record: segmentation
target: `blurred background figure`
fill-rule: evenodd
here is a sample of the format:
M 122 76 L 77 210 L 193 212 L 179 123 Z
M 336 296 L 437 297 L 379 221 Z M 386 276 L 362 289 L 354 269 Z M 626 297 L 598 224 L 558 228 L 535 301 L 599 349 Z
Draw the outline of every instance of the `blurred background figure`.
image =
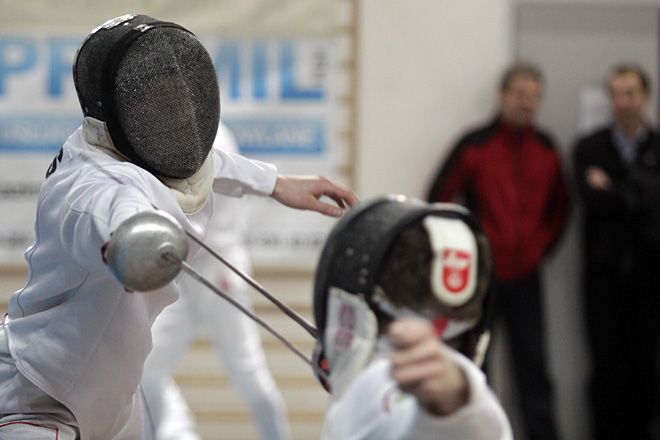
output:
M 659 372 L 657 354 L 660 326 L 660 140 L 656 131 L 644 114 L 649 101 L 650 87 L 648 76 L 638 65 L 620 64 L 611 69 L 607 81 L 612 117 L 611 122 L 578 140 L 574 152 L 575 178 L 585 209 L 583 228 L 583 275 L 582 282 L 588 340 L 592 357 L 590 392 L 593 439 L 650 439 L 651 419 L 656 407 Z
M 189 275 L 183 275 L 179 280 L 181 295 L 175 303 L 165 309 L 154 323 L 152 329 L 154 346 L 145 364 L 142 384 L 152 420 L 146 421 L 156 433 L 155 440 L 192 440 L 201 438 L 194 432 L 194 421 L 180 392 L 171 379 L 172 372 L 188 346 L 201 328 L 205 327 L 232 384 L 244 398 L 252 413 L 253 420 L 263 439 L 290 439 L 290 433 L 284 401 L 267 366 L 256 324 L 231 304 L 218 296 Z M 251 264 L 244 242 L 245 219 L 241 199 L 216 196 L 214 211 L 206 239 L 208 245 L 236 267 L 245 272 L 251 272 Z M 252 306 L 243 281 L 206 251 L 201 250 L 193 259 L 193 267 L 207 279 L 215 283 L 218 288 L 249 308 Z M 238 151 L 234 137 L 225 126 L 221 123 L 214 146 L 230 152 Z
M 428 194 L 428 200 L 434 202 L 454 201 L 464 204 L 479 218 L 492 245 L 495 269 L 496 300 L 495 316 L 503 318 L 508 335 L 523 421 L 527 436 L 530 440 L 559 438 L 555 422 L 552 384 L 547 370 L 542 288 L 539 272 L 544 258 L 557 242 L 566 220 L 569 203 L 560 157 L 550 136 L 536 127 L 536 116 L 543 94 L 544 82 L 542 73 L 536 66 L 526 63 L 515 63 L 505 71 L 500 84 L 498 114 L 493 120 L 463 136 L 440 169 Z
M 197 431 L 195 418 L 178 385 L 171 376 L 162 380 L 162 388 L 159 397 L 162 401 L 156 434 L 150 437 L 146 436 L 147 439 L 174 440 L 200 440 L 201 438 Z M 156 432 L 156 425 L 146 426 L 147 433 Z M 151 424 L 150 420 L 146 423 Z

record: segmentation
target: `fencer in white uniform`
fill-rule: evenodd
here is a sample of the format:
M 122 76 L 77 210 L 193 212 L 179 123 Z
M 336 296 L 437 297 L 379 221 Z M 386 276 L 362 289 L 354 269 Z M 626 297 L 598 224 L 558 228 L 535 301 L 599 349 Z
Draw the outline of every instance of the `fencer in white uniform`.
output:
M 247 193 L 273 197 L 287 206 L 330 213 L 340 207 L 319 204 L 318 197 L 329 192 L 344 206 L 356 202 L 353 194 L 325 180 L 279 177 L 274 166 L 211 149 L 219 122 L 219 95 L 213 63 L 198 39 L 182 27 L 143 16 L 127 15 L 108 21 L 94 31 L 80 48 L 74 64 L 74 79 L 85 118 L 83 125 L 70 136 L 48 170 L 39 194 L 35 226 L 35 242 L 26 252 L 28 272 L 25 286 L 11 296 L 8 311 L 0 328 L 0 440 L 29 439 L 138 440 L 143 438 L 142 404 L 138 390 L 144 362 L 151 348 L 151 324 L 163 308 L 176 300 L 179 288 L 175 280 L 149 292 L 127 290 L 103 260 L 119 245 L 110 235 L 131 220 L 146 212 L 164 212 L 190 234 L 202 240 L 212 211 L 211 190 L 237 197 Z
M 85 139 L 84 131 L 81 127 L 66 142 L 56 169 L 43 183 L 38 203 L 35 244 L 25 253 L 29 268 L 27 285 L 12 296 L 4 325 L 9 351 L 19 373 L 71 411 L 77 421 L 82 438 L 138 438 L 122 434 L 124 429 L 141 423 L 133 409 L 139 407 L 136 391 L 145 359 L 151 348 L 150 326 L 157 314 L 177 298 L 178 288 L 174 282 L 157 292 L 142 293 L 126 291 L 104 264 L 101 250 L 113 231 L 125 220 L 136 213 L 157 207 L 173 215 L 185 229 L 203 237 L 213 204 L 207 203 L 195 215 L 185 215 L 170 189 L 148 172 L 128 162 L 119 160 Z M 214 161 L 232 166 L 236 192 L 258 191 L 267 196 L 276 179 L 274 168 L 236 156 L 225 155 L 209 160 L 207 172 L 213 173 Z M 21 389 L 17 388 L 13 399 L 5 395 L 0 396 L 0 414 L 27 412 L 28 408 L 22 408 Z M 120 179 L 121 183 L 109 178 L 108 173 Z
M 319 377 L 332 394 L 322 429 L 321 439 L 364 440 L 512 440 L 511 428 L 505 413 L 473 360 L 483 354 L 487 333 L 488 288 L 491 262 L 487 239 L 474 219 L 461 207 L 450 205 L 431 205 L 400 197 L 374 199 L 354 208 L 341 219 L 328 237 L 316 273 L 314 308 L 319 337 L 315 352 L 315 363 Z
M 246 401 L 252 413 L 252 417 L 262 439 L 280 440 L 291 438 L 284 401 L 267 366 L 259 332 L 254 322 L 227 301 L 217 296 L 190 275 L 182 274 L 179 283 L 181 294 L 176 302 L 164 309 L 153 324 L 152 331 L 154 347 L 145 364 L 142 383 L 157 440 L 200 440 L 194 429 L 194 423 L 178 388 L 172 386 L 170 375 L 190 343 L 201 329 L 206 329 L 229 379 Z M 209 224 L 205 243 L 243 272 L 250 273 L 251 263 L 244 241 L 246 221 L 242 199 L 227 197 L 215 194 L 214 199 L 214 211 Z M 250 310 L 252 306 L 244 281 L 208 252 L 200 251 L 192 261 L 193 267 L 208 280 Z M 221 123 L 213 148 L 236 153 L 238 148 L 232 133 Z

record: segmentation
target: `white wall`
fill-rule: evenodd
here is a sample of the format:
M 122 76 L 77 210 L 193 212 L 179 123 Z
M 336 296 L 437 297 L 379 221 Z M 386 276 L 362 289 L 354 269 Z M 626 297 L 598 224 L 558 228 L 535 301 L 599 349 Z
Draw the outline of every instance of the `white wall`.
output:
M 390 0 L 364 0 L 360 2 L 359 43 L 359 61 L 356 190 L 363 197 L 386 193 L 400 193 L 423 197 L 435 168 L 457 136 L 468 126 L 480 122 L 492 112 L 496 80 L 502 69 L 511 60 L 512 44 L 511 8 L 508 0 L 416 0 L 412 1 Z

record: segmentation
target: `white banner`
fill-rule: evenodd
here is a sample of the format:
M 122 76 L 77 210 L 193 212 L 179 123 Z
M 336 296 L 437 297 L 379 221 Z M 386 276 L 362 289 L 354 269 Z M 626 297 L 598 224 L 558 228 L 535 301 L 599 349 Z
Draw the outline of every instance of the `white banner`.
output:
M 270 37 L 329 36 L 336 35 L 346 2 L 331 0 L 129 0 L 24 0 L 0 0 L 0 30 L 13 32 L 27 29 L 48 32 L 60 32 L 65 29 L 71 32 L 87 32 L 110 18 L 126 14 L 143 14 L 178 23 L 192 30 L 197 34 L 218 34 L 245 37 L 266 36 Z
M 341 174 L 349 157 L 349 146 L 339 134 L 347 130 L 348 112 L 340 97 L 347 94 L 348 79 L 340 67 L 340 43 L 334 39 L 320 38 L 316 39 L 220 42 L 214 59 L 218 60 L 222 100 L 222 119 L 235 135 L 242 154 L 276 164 L 281 174 L 319 174 L 343 181 L 348 180 Z M 259 199 L 247 204 L 249 211 L 248 241 L 256 267 L 310 269 L 315 266 L 318 254 L 333 220 L 314 213 L 296 211 L 279 206 L 270 199 Z
M 348 159 L 348 144 L 339 134 L 347 130 L 348 110 L 340 97 L 345 95 L 350 82 L 340 66 L 342 48 L 339 40 L 334 37 L 246 39 L 230 39 L 209 35 L 200 35 L 216 64 L 221 86 L 222 118 L 235 135 L 243 154 L 276 164 L 281 173 L 314 173 L 345 181 L 346 177 L 341 175 Z M 18 32 L 0 35 L 0 159 L 0 264 L 20 264 L 26 247 L 33 241 L 33 226 L 38 188 L 50 163 L 66 138 L 80 123 L 82 118 L 72 81 L 71 65 L 76 49 L 86 34 L 44 32 L 39 35 Z M 256 267 L 310 269 L 314 267 L 319 250 L 332 221 L 317 214 L 298 212 L 276 206 L 268 199 L 256 199 L 250 204 L 249 241 Z

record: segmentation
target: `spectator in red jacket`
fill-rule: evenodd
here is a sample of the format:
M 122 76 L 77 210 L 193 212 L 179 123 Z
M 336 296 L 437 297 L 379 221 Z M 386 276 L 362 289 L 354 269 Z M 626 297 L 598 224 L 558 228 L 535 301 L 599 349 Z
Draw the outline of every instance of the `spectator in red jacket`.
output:
M 488 123 L 471 131 L 461 138 L 438 173 L 427 198 L 433 202 L 461 202 L 473 211 L 481 221 L 492 246 L 495 267 L 496 295 L 495 315 L 504 318 L 512 352 L 513 367 L 518 387 L 521 408 L 528 439 L 558 439 L 554 420 L 552 386 L 546 366 L 540 269 L 544 258 L 557 242 L 566 220 L 569 203 L 560 157 L 550 136 L 536 128 L 536 115 L 542 98 L 544 83 L 541 71 L 532 64 L 519 63 L 510 67 L 503 76 L 500 87 L 498 115 Z

